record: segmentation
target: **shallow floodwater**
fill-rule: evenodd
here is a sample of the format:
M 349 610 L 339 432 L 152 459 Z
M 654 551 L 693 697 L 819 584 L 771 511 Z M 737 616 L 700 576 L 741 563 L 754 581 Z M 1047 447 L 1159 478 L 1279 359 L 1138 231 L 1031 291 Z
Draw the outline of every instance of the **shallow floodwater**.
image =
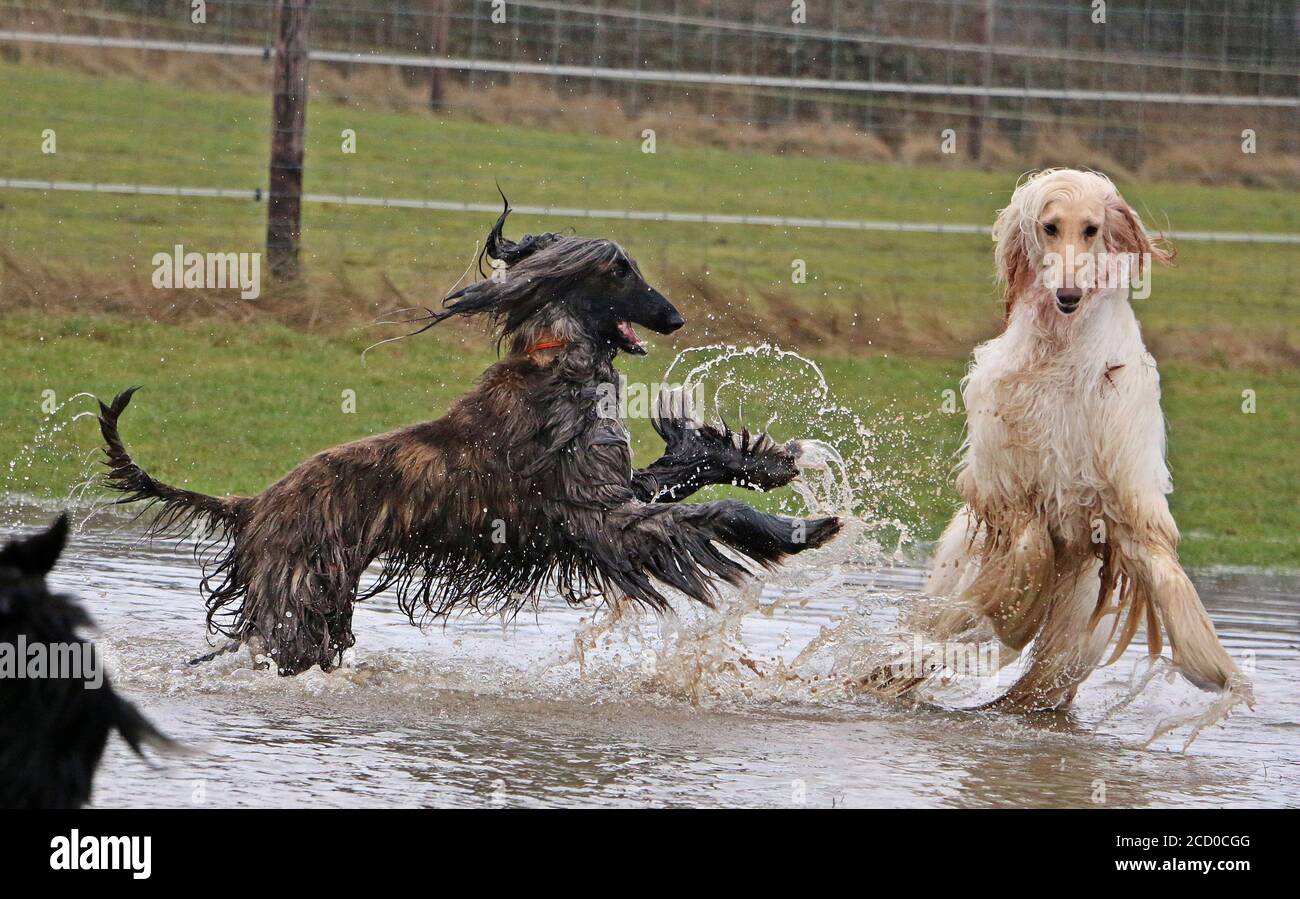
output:
M 1137 647 L 1086 682 L 1070 715 L 1034 719 L 998 714 L 908 708 L 844 691 L 806 647 L 838 642 L 837 653 L 853 652 L 852 634 L 889 624 L 921 581 L 921 572 L 904 568 L 856 570 L 816 557 L 798 577 L 770 579 L 742 617 L 746 597 L 729 593 L 720 612 L 681 606 L 677 621 L 568 608 L 557 600 L 507 623 L 470 616 L 417 630 L 385 595 L 360 606 L 354 622 L 358 642 L 342 670 L 284 678 L 253 669 L 245 653 L 191 668 L 186 660 L 206 650 L 197 565 L 189 548 L 167 542 L 143 543 L 130 519 L 101 511 L 83 523 L 51 582 L 82 597 L 100 624 L 99 638 L 118 684 L 164 731 L 194 752 L 142 762 L 114 739 L 95 785 L 96 806 L 925 806 L 1296 806 L 1300 795 L 1300 575 L 1209 571 L 1193 578 L 1233 656 L 1253 660 L 1256 709 L 1240 708 L 1182 750 L 1186 726 L 1142 748 L 1161 721 L 1207 708 L 1210 697 L 1159 676 L 1112 718 L 1104 714 L 1128 696 L 1144 655 Z M 28 507 L 19 516 L 27 524 L 48 521 L 53 512 Z

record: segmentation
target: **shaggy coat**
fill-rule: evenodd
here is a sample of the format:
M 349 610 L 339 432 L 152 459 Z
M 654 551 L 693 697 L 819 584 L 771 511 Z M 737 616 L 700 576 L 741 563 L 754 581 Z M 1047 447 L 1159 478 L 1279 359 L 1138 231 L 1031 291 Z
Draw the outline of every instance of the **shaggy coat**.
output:
M 1036 174 L 1018 188 L 994 225 L 999 279 L 1006 285 L 1007 326 L 1000 336 L 978 347 L 962 388 L 968 428 L 956 484 L 965 504 L 942 535 L 926 591 L 939 601 L 923 604 L 909 624 L 938 642 L 997 637 L 1004 665 L 1033 643 L 1028 667 L 996 705 L 1021 709 L 1053 709 L 1069 704 L 1078 686 L 1106 658 L 1114 662 L 1143 627 L 1151 656 L 1160 655 L 1166 635 L 1178 670 L 1202 690 L 1232 690 L 1249 700 L 1250 686 L 1223 648 L 1192 584 L 1177 561 L 1178 531 L 1165 498 L 1171 490 L 1157 365 L 1144 346 L 1127 288 L 1114 281 L 1044 277 L 1048 253 L 1108 256 L 1111 267 L 1118 254 L 1136 254 L 1136 273 L 1153 260 L 1167 263 L 1171 256 L 1150 241 L 1137 217 L 1107 178 L 1089 171 L 1053 170 Z M 922 677 L 891 677 L 878 672 L 877 687 L 904 694 L 927 681 Z
M 16 677 L 10 672 L 0 678 L 0 808 L 77 808 L 89 801 L 95 773 L 110 734 L 116 730 L 138 755 L 146 743 L 162 749 L 174 746 L 145 719 L 132 703 L 118 696 L 106 674 L 102 683 L 88 683 L 89 673 L 83 669 L 81 678 L 59 670 L 62 676 Z M 93 651 L 91 644 L 77 635 L 78 629 L 91 626 L 90 617 L 72 597 L 49 591 L 44 581 L 64 547 L 68 530 L 67 516 L 61 516 L 47 531 L 12 541 L 0 550 L 0 646 L 16 654 L 18 646 L 43 647 L 49 660 L 57 653 Z
M 256 497 L 209 497 L 160 484 L 130 460 L 116 427 L 132 390 L 103 407 L 101 422 L 110 468 L 108 484 L 135 499 L 162 504 L 155 532 L 201 520 L 229 545 L 203 581 L 210 628 L 270 654 L 282 675 L 335 666 L 352 643 L 352 603 L 391 588 L 412 620 L 462 609 L 512 613 L 551 590 L 570 603 L 626 597 L 660 611 L 668 606 L 667 587 L 707 604 L 715 597 L 714 578 L 735 585 L 750 572 L 743 559 L 764 567 L 830 538 L 840 527 L 835 518 L 804 521 L 761 513 L 735 500 L 678 506 L 674 501 L 711 482 L 770 488 L 794 478 L 796 447 L 695 425 L 686 418 L 655 422 L 669 444 L 666 456 L 641 473 L 634 471 L 628 433 L 617 413 L 619 380 L 613 364 L 617 352 L 644 352 L 631 324 L 666 333 L 680 326 L 683 318 L 641 276 L 634 261 L 612 241 L 548 234 L 509 242 L 501 233 L 508 205 L 486 243 L 487 254 L 507 266 L 449 297 L 445 310 L 429 313 L 426 328 L 454 314 L 487 314 L 497 323 L 505 355 L 441 418 L 329 449 L 312 457 Z M 381 566 L 374 582 L 361 586 L 362 573 L 375 561 Z

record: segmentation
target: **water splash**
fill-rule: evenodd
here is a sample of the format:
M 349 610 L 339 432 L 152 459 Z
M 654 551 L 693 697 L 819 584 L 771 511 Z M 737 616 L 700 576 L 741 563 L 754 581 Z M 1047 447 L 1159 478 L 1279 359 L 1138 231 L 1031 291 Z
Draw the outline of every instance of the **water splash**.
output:
M 23 521 L 19 512 L 34 499 L 46 506 L 35 494 L 35 485 L 48 479 L 32 477 L 35 471 L 43 468 L 72 465 L 79 474 L 73 481 L 66 496 L 52 498 L 60 506 L 77 505 L 85 501 L 86 492 L 98 480 L 92 462 L 97 452 L 88 452 L 74 440 L 64 440 L 72 436 L 68 429 L 79 420 L 96 413 L 84 411 L 67 416 L 63 411 L 80 399 L 96 399 L 91 393 L 80 392 L 55 405 L 43 417 L 33 435 L 7 464 L 0 491 L 4 504 L 0 525 L 13 526 Z
M 706 396 L 712 417 L 774 433 L 778 439 L 797 438 L 805 442 L 813 459 L 792 486 L 794 496 L 781 499 L 781 511 L 787 514 L 836 514 L 855 518 L 864 523 L 863 539 L 873 540 L 882 557 L 897 561 L 901 548 L 915 540 L 912 522 L 917 519 L 917 492 L 938 486 L 933 479 L 937 467 L 924 458 L 891 402 L 884 405 L 871 422 L 834 396 L 822 368 L 803 354 L 768 343 L 739 347 L 725 343 L 689 348 L 678 353 L 663 377 L 665 383 L 681 384 L 688 394 Z
M 570 647 L 532 671 L 539 680 L 572 665 L 581 677 L 642 695 L 658 695 L 697 704 L 761 701 L 830 704 L 859 697 L 849 680 L 832 666 L 806 664 L 808 654 L 786 636 L 778 638 L 782 651 L 755 650 L 745 631 L 755 629 L 778 630 L 813 601 L 842 596 L 841 615 L 850 620 L 878 599 L 863 573 L 891 567 L 914 538 L 911 522 L 898 511 L 916 511 L 915 491 L 932 487 L 930 477 L 918 476 L 906 429 L 891 427 L 899 416 L 887 407 L 880 422 L 870 422 L 835 397 L 819 364 L 801 354 L 766 343 L 754 346 L 713 345 L 682 350 L 666 370 L 662 381 L 706 400 L 705 417 L 772 433 L 777 440 L 798 439 L 803 450 L 801 474 L 777 503 L 781 512 L 797 516 L 835 514 L 845 521 L 842 533 L 825 547 L 788 558 L 777 571 L 762 573 L 737 590 L 729 590 L 716 611 L 681 602 L 677 615 L 659 620 L 622 604 L 610 605 L 583 622 Z M 853 634 L 828 620 L 816 642 L 836 642 L 838 656 L 860 655 L 866 631 Z M 931 473 L 940 468 L 927 463 L 922 468 Z
M 1205 730 L 1227 719 L 1237 706 L 1250 704 L 1246 696 L 1237 690 L 1229 689 L 1215 693 L 1209 705 L 1203 705 L 1205 694 L 1194 690 L 1189 699 L 1184 688 L 1184 697 L 1175 711 L 1159 713 L 1155 724 L 1138 746 L 1142 749 L 1149 749 L 1164 737 L 1186 727 L 1187 732 L 1180 749 L 1185 752 Z M 1143 656 L 1133 666 L 1128 681 L 1119 697 L 1108 704 L 1093 726 L 1093 732 L 1100 732 L 1103 726 L 1116 720 L 1140 698 L 1159 701 L 1160 697 L 1153 697 L 1149 691 L 1150 685 L 1158 679 L 1163 679 L 1177 696 L 1180 677 L 1177 666 L 1168 658 L 1163 656 L 1154 658 Z

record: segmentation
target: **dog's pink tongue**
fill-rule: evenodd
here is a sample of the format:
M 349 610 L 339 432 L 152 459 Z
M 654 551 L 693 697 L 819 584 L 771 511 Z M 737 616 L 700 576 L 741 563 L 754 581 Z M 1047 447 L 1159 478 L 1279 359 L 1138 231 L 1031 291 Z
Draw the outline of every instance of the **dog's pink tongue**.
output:
M 633 329 L 629 323 L 625 321 L 620 321 L 618 327 L 621 335 L 633 345 L 639 345 L 641 342 Z

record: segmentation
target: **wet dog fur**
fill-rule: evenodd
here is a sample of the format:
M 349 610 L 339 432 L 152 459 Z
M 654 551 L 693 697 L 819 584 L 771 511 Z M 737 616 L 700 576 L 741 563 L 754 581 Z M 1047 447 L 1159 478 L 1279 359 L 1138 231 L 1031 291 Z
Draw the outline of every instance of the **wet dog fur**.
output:
M 126 494 L 119 502 L 142 501 L 160 507 L 152 532 L 201 530 L 221 547 L 203 582 L 210 629 L 267 654 L 282 675 L 336 667 L 353 642 L 353 603 L 392 588 L 412 621 L 464 609 L 511 613 L 552 591 L 571 604 L 627 598 L 660 611 L 668 607 L 667 587 L 705 604 L 714 602 L 717 581 L 738 584 L 757 567 L 772 567 L 788 555 L 823 544 L 841 529 L 837 518 L 795 519 L 760 512 L 737 500 L 678 503 L 703 485 L 728 483 L 769 490 L 794 479 L 798 446 L 695 424 L 688 413 L 654 422 L 669 447 L 664 457 L 642 471 L 633 470 L 629 434 L 617 413 L 617 353 L 645 353 L 632 325 L 667 334 L 684 324 L 675 307 L 645 281 L 629 253 L 611 240 L 547 233 L 512 242 L 502 235 L 508 203 L 484 245 L 497 270 L 449 296 L 440 311 L 428 310 L 423 330 L 453 316 L 486 316 L 494 322 L 503 357 L 441 418 L 324 450 L 254 497 L 213 497 L 166 485 L 146 473 L 127 453 L 117 428 L 134 390 L 100 406 L 110 487 Z M 375 561 L 381 568 L 372 583 L 361 585 L 363 573 Z

